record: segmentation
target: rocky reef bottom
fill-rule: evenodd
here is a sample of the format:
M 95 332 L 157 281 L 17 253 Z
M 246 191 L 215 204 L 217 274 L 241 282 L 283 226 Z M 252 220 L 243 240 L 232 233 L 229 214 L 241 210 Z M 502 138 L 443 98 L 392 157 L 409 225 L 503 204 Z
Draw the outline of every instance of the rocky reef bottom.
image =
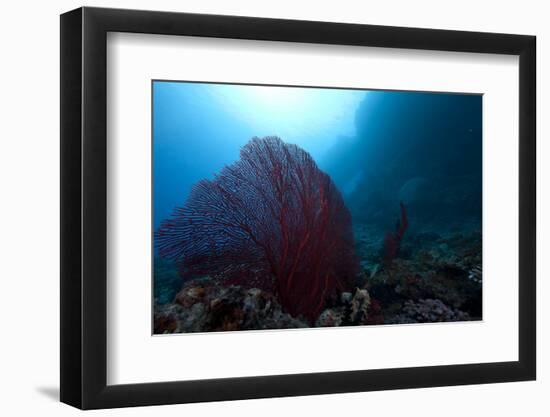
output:
M 224 286 L 209 277 L 197 278 L 183 283 L 169 267 L 161 263 L 155 274 L 154 334 L 247 330 L 393 324 L 426 323 L 480 320 L 482 316 L 482 277 L 481 262 L 482 244 L 480 232 L 438 234 L 432 233 L 412 233 L 403 243 L 396 258 L 389 264 L 383 264 L 380 252 L 381 240 L 373 237 L 381 235 L 365 228 L 357 228 L 355 232 L 362 271 L 353 290 L 341 293 L 338 298 L 330 300 L 314 323 L 310 323 L 302 317 L 293 317 L 283 310 L 274 295 L 256 288 L 246 288 L 236 285 Z

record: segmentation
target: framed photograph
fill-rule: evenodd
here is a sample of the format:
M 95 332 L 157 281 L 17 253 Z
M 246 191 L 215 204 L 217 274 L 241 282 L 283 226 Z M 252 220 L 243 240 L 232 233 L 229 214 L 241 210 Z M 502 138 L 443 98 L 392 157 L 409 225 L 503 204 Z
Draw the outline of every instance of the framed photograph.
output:
M 536 375 L 535 37 L 531 36 L 226 16 L 93 8 L 84 7 L 61 15 L 61 401 L 85 409 L 534 380 Z

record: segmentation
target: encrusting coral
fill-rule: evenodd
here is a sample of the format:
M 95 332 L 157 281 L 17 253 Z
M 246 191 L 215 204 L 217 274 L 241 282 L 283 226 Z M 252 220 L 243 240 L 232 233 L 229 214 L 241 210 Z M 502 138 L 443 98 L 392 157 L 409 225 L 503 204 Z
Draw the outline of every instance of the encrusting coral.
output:
M 173 303 L 156 306 L 154 320 L 155 333 L 160 334 L 166 333 L 249 330 L 308 327 L 307 323 L 291 316 L 283 311 L 276 298 L 271 294 L 256 288 L 248 289 L 235 285 L 225 286 L 210 280 L 199 280 L 190 282 L 177 294 Z
M 411 323 L 449 322 L 456 321 L 465 321 L 469 320 L 469 315 L 466 313 L 459 310 L 450 308 L 440 300 L 436 299 L 421 299 L 416 302 L 410 300 L 405 303 L 401 314 L 394 317 L 391 322 L 400 324 Z

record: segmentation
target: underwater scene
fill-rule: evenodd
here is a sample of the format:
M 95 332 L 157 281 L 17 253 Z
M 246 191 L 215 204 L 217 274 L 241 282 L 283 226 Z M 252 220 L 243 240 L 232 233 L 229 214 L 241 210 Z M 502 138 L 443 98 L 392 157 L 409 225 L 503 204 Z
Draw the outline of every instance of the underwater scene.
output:
M 476 321 L 482 319 L 482 95 L 472 94 L 212 83 L 156 80 L 152 82 L 153 190 L 153 334 Z

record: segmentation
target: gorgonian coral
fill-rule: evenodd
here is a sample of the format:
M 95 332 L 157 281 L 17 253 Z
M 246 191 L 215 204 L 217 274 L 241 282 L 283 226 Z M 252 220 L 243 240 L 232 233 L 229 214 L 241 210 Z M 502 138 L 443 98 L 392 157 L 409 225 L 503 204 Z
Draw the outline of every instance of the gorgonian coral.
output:
M 156 243 L 160 256 L 175 260 L 182 276 L 206 275 L 231 283 L 260 288 L 275 293 L 285 311 L 295 316 L 302 315 L 312 322 L 319 314 L 328 297 L 340 290 L 349 288 L 359 267 L 354 251 L 351 216 L 339 192 L 328 175 L 320 170 L 310 155 L 296 145 L 287 144 L 277 137 L 253 138 L 241 151 L 239 160 L 221 171 L 212 181 L 202 180 L 194 186 L 185 205 L 175 210 L 171 217 L 163 222 L 156 234 Z
M 400 201 L 400 220 L 397 222 L 395 232 L 387 232 L 384 239 L 384 264 L 387 268 L 391 265 L 398 252 L 401 245 L 401 242 L 408 227 L 408 222 L 405 205 Z

